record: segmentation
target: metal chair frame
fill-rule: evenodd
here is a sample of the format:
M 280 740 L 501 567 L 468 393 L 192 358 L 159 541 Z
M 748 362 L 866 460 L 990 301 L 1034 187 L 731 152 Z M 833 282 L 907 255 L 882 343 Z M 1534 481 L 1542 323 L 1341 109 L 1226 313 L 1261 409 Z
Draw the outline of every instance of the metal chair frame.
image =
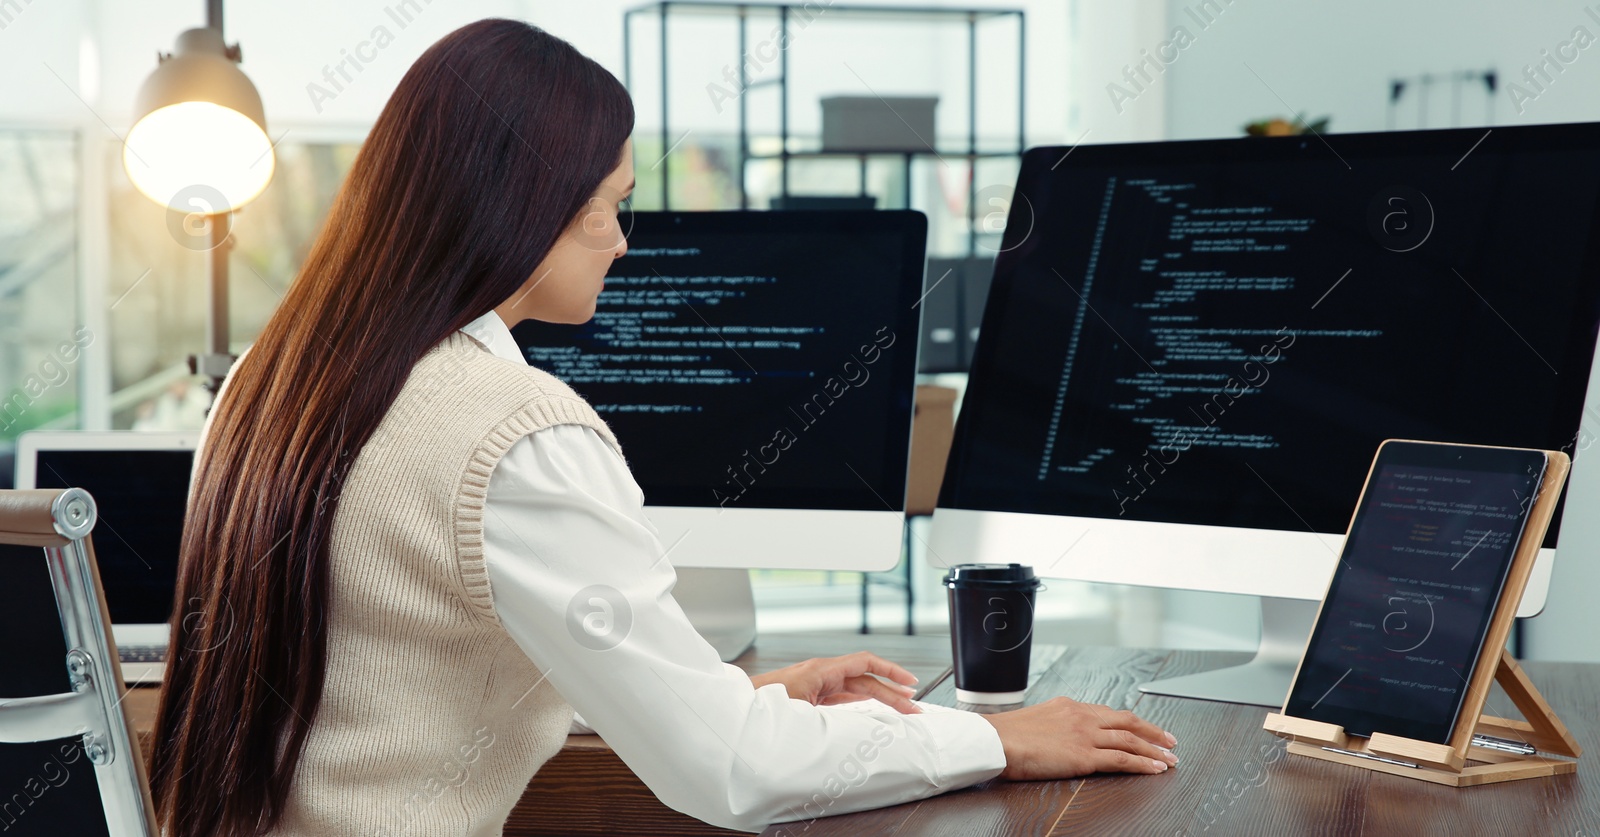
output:
M 65 661 L 72 692 L 25 698 L 0 698 L 0 743 L 24 743 L 81 736 L 83 753 L 93 765 L 110 835 L 158 836 L 144 761 L 122 702 L 125 689 L 90 536 L 96 520 L 95 500 L 81 488 L 0 491 L 0 544 L 42 547 L 48 567 L 67 650 Z

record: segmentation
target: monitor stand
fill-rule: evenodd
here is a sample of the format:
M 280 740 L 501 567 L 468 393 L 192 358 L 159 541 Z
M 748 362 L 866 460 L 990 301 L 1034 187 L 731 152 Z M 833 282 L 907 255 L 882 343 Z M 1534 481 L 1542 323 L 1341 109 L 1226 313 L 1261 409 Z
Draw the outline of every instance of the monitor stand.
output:
M 1141 692 L 1162 695 L 1279 708 L 1283 707 L 1320 606 L 1320 601 L 1261 597 L 1261 634 L 1256 656 L 1244 665 L 1153 681 L 1139 686 Z
M 755 607 L 748 569 L 675 568 L 678 578 L 673 595 L 692 625 L 715 649 L 723 662 L 731 662 L 753 646 L 756 633 Z

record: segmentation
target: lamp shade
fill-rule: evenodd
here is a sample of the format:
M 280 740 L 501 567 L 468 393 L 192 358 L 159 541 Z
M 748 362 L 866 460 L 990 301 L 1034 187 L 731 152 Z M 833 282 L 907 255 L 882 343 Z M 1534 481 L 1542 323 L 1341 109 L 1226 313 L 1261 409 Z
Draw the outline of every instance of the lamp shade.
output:
M 139 90 L 135 107 L 135 123 L 125 139 L 122 164 L 134 186 L 154 201 L 184 212 L 218 213 L 233 210 L 260 195 L 275 171 L 273 148 L 265 128 L 264 108 L 257 90 L 229 55 L 220 32 L 212 28 L 191 29 L 180 35 L 174 55 L 164 57 Z

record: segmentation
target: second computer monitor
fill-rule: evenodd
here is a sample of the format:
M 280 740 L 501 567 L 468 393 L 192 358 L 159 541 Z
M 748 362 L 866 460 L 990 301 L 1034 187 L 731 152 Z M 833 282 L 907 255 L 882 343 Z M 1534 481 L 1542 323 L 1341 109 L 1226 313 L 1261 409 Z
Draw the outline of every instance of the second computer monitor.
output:
M 1313 600 L 1321 599 L 1373 454 L 1386 437 L 1563 450 L 1576 454 L 1595 430 L 1591 375 L 1600 310 L 1600 124 L 1269 139 L 1247 139 L 1034 149 L 1025 158 L 934 525 L 933 549 L 950 559 L 1028 561 L 1042 576 Z M 1554 523 L 1520 613 L 1536 614 L 1543 603 L 1561 523 Z M 1591 496 L 1600 475 L 1578 458 L 1569 492 Z
M 630 247 L 608 274 L 593 321 L 577 326 L 527 322 L 513 331 L 529 362 L 569 382 L 612 427 L 647 501 L 646 511 L 677 566 L 884 570 L 898 562 L 901 546 L 927 221 L 915 211 L 854 212 L 638 212 L 622 216 Z

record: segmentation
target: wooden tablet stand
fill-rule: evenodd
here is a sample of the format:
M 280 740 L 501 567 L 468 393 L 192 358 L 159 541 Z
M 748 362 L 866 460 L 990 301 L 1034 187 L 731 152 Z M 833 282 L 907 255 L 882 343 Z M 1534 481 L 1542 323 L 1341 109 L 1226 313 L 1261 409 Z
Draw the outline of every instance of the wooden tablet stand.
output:
M 1581 748 L 1504 646 L 1570 466 L 1570 459 L 1561 451 L 1547 451 L 1548 465 L 1483 645 L 1449 743 L 1433 743 L 1377 732 L 1369 738 L 1348 735 L 1340 725 L 1291 716 L 1282 712 L 1269 714 L 1263 728 L 1290 741 L 1287 752 L 1456 787 L 1575 773 Z M 1492 682 L 1498 682 L 1527 721 L 1483 715 Z M 1475 734 L 1532 746 L 1539 752 L 1525 755 L 1473 745 Z
M 1347 735 L 1341 726 L 1270 712 L 1263 728 L 1289 740 L 1287 752 L 1442 784 L 1460 787 L 1576 772 L 1577 761 L 1547 757 L 1546 753 L 1573 758 L 1581 757 L 1581 748 L 1507 651 L 1502 650 L 1495 677 L 1525 717 L 1526 722 L 1480 714 L 1475 725 L 1468 725 L 1465 749 L 1376 732 L 1370 739 Z M 1525 743 L 1541 751 L 1531 755 L 1521 755 L 1470 745 L 1473 733 Z M 1324 747 L 1386 759 L 1390 761 L 1331 751 Z M 1413 768 L 1393 761 L 1418 765 Z

